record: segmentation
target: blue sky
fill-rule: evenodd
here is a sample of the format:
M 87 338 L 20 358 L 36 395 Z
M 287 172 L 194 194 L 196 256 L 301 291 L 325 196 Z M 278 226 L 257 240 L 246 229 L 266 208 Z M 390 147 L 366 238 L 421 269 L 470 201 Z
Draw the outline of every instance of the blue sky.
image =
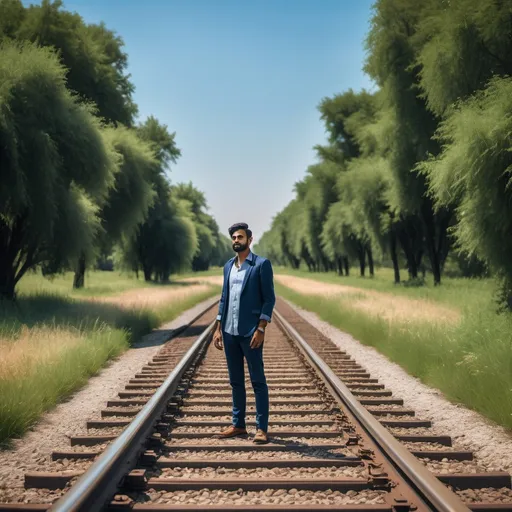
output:
M 129 59 L 129 70 L 136 88 L 135 97 L 142 118 L 152 114 L 174 131 L 182 156 L 170 174 L 173 182 L 190 181 L 206 194 L 210 210 L 224 233 L 233 222 L 246 221 L 252 227 L 256 240 L 270 225 L 272 217 L 292 199 L 294 183 L 303 178 L 306 167 L 315 161 L 314 145 L 325 141 L 325 133 L 316 107 L 322 98 L 349 89 L 371 88 L 371 81 L 363 74 L 364 51 L 363 44 L 369 25 L 373 0 L 72 0 L 64 2 L 65 8 L 79 12 L 87 22 L 103 21 L 124 39 Z

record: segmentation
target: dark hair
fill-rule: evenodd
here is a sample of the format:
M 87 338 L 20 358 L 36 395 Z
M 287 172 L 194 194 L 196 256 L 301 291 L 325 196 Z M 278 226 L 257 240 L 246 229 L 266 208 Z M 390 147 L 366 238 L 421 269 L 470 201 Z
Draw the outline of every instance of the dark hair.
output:
M 251 238 L 252 236 L 252 231 L 248 228 L 248 224 L 244 223 L 234 223 L 228 230 L 230 237 L 234 234 L 233 233 L 239 230 L 243 230 L 246 232 L 247 238 Z

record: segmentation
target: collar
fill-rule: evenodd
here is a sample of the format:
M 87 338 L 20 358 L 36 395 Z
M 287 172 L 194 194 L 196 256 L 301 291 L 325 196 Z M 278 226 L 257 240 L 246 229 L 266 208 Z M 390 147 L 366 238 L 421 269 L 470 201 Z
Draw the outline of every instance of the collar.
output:
M 248 261 L 252 263 L 254 256 L 251 250 L 244 261 Z M 235 256 L 233 262 L 234 260 L 235 266 L 238 261 L 238 256 L 239 255 Z

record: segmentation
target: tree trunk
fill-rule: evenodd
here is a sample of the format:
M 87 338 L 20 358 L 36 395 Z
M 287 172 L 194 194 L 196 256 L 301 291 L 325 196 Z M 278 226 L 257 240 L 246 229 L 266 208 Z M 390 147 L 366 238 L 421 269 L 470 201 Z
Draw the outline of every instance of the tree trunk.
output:
M 16 300 L 16 286 L 19 281 L 28 270 L 35 265 L 35 260 L 36 248 L 28 246 L 25 239 L 25 225 L 26 215 L 24 214 L 17 217 L 15 221 L 10 225 L 0 218 L 0 299 Z
M 338 275 L 342 276 L 343 274 L 343 265 L 342 258 L 338 257 L 336 259 L 336 263 L 337 271 Z
M 364 246 L 360 243 L 358 245 L 358 256 L 360 267 L 360 273 L 361 277 L 364 277 L 365 275 L 366 262 L 366 258 Z
M 85 255 L 81 255 L 78 261 L 74 276 L 73 288 L 78 289 L 83 288 L 85 284 L 85 280 L 86 262 Z
M 434 285 L 436 286 L 441 283 L 441 269 L 438 251 L 436 241 L 436 232 L 435 217 L 429 203 L 425 203 L 422 208 L 422 215 L 425 227 L 425 234 L 426 244 L 429 256 L 429 258 L 434 279 Z
M 390 236 L 390 251 L 393 264 L 394 274 L 394 280 L 395 284 L 400 284 L 400 271 L 398 261 L 397 252 L 396 233 L 393 231 L 391 231 Z
M 399 237 L 399 241 L 407 261 L 408 271 L 409 275 L 409 279 L 416 279 L 418 270 L 415 256 L 410 246 L 410 240 L 407 233 L 405 231 L 401 230 Z
M 349 276 L 349 271 L 350 269 L 348 257 L 343 257 L 343 261 L 345 272 L 345 276 Z
M 144 266 L 143 268 L 144 278 L 146 282 L 150 282 L 151 280 L 151 276 L 152 272 L 150 267 L 148 266 Z
M 16 298 L 15 289 L 15 274 L 12 265 L 0 267 L 0 300 L 5 299 L 9 300 L 13 300 Z
M 366 250 L 368 258 L 368 263 L 370 275 L 372 277 L 374 277 L 374 265 L 372 249 L 370 244 L 368 244 Z

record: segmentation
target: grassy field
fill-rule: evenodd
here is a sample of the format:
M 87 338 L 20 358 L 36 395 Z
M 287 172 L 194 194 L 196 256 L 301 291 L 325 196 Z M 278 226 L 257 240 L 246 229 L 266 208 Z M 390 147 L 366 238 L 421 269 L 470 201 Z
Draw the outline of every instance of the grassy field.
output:
M 423 299 L 458 307 L 462 311 L 480 309 L 495 309 L 494 296 L 496 285 L 492 279 L 442 278 L 442 286 L 434 286 L 431 275 L 427 274 L 425 285 L 421 286 L 408 286 L 406 282 L 396 286 L 393 281 L 393 270 L 389 268 L 382 268 L 376 269 L 374 277 L 359 277 L 358 269 L 352 268 L 350 276 L 340 276 L 333 272 L 320 272 L 314 273 L 303 270 L 295 270 L 284 267 L 275 267 L 273 272 L 277 273 L 296 276 L 323 282 L 340 284 L 357 288 L 387 292 L 413 299 Z
M 36 275 L 29 275 L 20 282 L 19 297 L 16 303 L 0 303 L 0 418 L 0 442 L 22 435 L 43 413 L 86 383 L 88 378 L 102 368 L 108 360 L 122 353 L 134 341 L 166 321 L 171 320 L 200 301 L 219 293 L 218 287 L 203 285 L 199 286 L 177 283 L 166 285 L 149 284 L 126 275 L 112 272 L 92 272 L 87 275 L 85 290 L 71 291 L 72 275 L 67 274 L 50 281 Z
M 299 293 L 289 287 L 277 285 L 276 289 L 279 294 L 305 309 L 317 313 L 319 317 L 365 344 L 373 347 L 425 383 L 441 390 L 447 398 L 476 410 L 506 428 L 512 429 L 512 315 L 497 315 L 493 297 L 494 283 L 489 279 L 485 280 L 445 279 L 441 287 L 426 286 L 413 288 L 393 285 L 391 273 L 380 270 L 374 279 L 354 277 L 345 278 L 327 274 L 315 274 L 278 269 L 275 272 L 327 283 L 333 283 L 356 287 L 360 290 L 375 290 L 388 295 L 390 303 L 395 295 L 414 299 L 418 307 L 427 309 L 432 303 L 458 309 L 460 313 L 458 321 L 412 320 L 398 316 L 386 317 L 356 308 L 353 294 L 315 296 Z

